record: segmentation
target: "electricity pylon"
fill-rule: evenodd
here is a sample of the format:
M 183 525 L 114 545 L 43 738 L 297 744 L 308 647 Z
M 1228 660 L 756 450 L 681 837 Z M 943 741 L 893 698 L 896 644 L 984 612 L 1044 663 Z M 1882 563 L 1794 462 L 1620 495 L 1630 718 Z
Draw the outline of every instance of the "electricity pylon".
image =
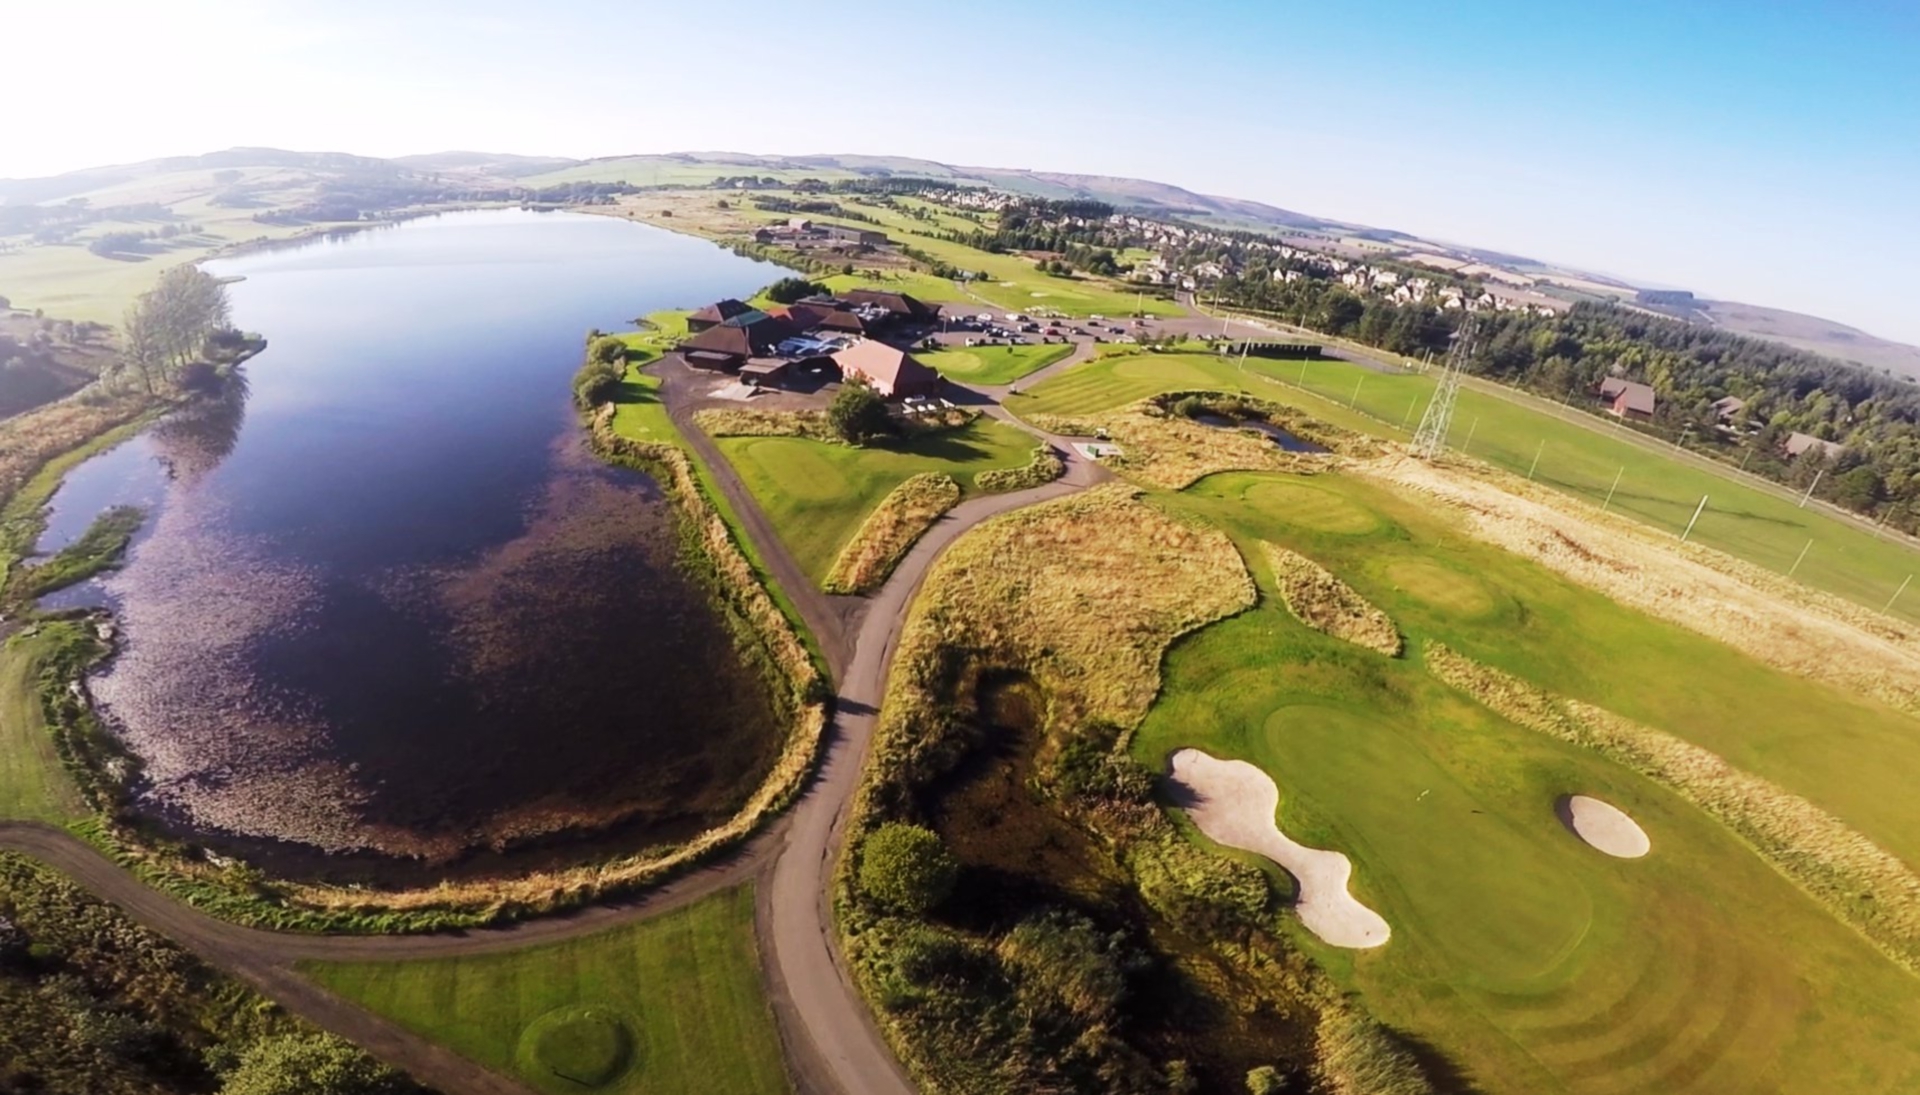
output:
M 1415 456 L 1428 460 L 1435 459 L 1444 451 L 1462 375 L 1473 350 L 1474 332 L 1473 320 L 1469 317 L 1455 336 L 1436 388 L 1412 441 L 1411 448 Z

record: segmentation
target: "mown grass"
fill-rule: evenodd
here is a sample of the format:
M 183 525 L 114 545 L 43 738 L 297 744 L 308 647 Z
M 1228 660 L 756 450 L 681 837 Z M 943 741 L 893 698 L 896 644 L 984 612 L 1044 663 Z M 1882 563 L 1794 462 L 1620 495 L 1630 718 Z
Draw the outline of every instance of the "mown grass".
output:
M 813 581 L 823 581 L 838 556 L 869 512 L 903 481 L 919 473 L 951 474 L 965 489 L 973 489 L 976 475 L 985 470 L 1025 465 L 1030 459 L 1033 438 L 1016 428 L 984 420 L 961 428 L 873 446 L 857 447 L 791 437 L 718 438 L 716 442 L 774 526 L 781 539 Z
M 86 806 L 65 771 L 42 713 L 38 683 L 50 651 L 44 638 L 31 632 L 12 636 L 0 651 L 0 818 L 64 824 L 87 816 Z
M 1867 528 L 1797 504 L 1795 497 L 1732 478 L 1723 470 L 1689 463 L 1669 450 L 1602 427 L 1597 430 L 1498 395 L 1467 388 L 1461 392 L 1453 420 L 1452 446 L 1522 476 L 1540 453 L 1533 480 L 1597 504 L 1605 503 L 1617 473 L 1621 480 L 1608 508 L 1678 536 L 1704 494 L 1710 501 L 1689 539 L 1780 573 L 1788 571 L 1805 548 L 1795 579 L 1877 610 L 1886 604 L 1909 573 L 1920 572 L 1920 553 L 1892 533 L 1881 537 Z M 1268 398 L 1294 401 L 1324 420 L 1383 437 L 1406 439 L 1430 396 L 1434 381 L 1426 375 L 1377 373 L 1337 360 L 1232 362 L 1213 357 L 1168 354 L 1119 357 L 1074 369 L 1006 402 L 1017 413 L 1074 415 L 1114 408 L 1160 392 L 1196 387 L 1240 387 Z M 1895 601 L 1891 614 L 1920 624 L 1920 596 Z
M 301 970 L 326 988 L 494 1070 L 556 1095 L 586 1091 L 705 1094 L 711 1092 L 773 1093 L 790 1091 L 776 1030 L 762 990 L 754 936 L 752 890 L 743 886 L 636 924 L 558 943 L 507 952 L 405 962 L 308 963 Z M 550 1067 L 551 1062 L 591 1064 L 605 1059 L 603 1039 L 554 1039 L 554 1015 L 570 1020 L 594 1013 L 621 1025 L 632 1036 L 631 1061 L 609 1081 L 596 1088 L 566 1079 Z
M 1309 555 L 1390 615 L 1409 639 L 1412 657 L 1388 660 L 1310 629 L 1285 610 L 1265 560 L 1257 566 L 1265 596 L 1260 607 L 1187 637 L 1167 657 L 1162 695 L 1133 740 L 1134 756 L 1157 767 L 1174 748 L 1194 746 L 1261 765 L 1282 787 L 1281 826 L 1291 837 L 1353 857 L 1356 894 L 1392 924 L 1393 940 L 1378 952 L 1334 951 L 1298 929 L 1292 935 L 1384 1020 L 1441 1048 L 1489 1095 L 1511 1092 L 1694 1091 L 1872 1092 L 1904 1089 L 1920 1079 L 1920 985 L 1697 808 L 1596 753 L 1519 727 L 1433 679 L 1419 663 L 1422 645 L 1437 640 L 1575 664 L 1624 688 L 1674 699 L 1705 689 L 1702 705 L 1737 704 L 1716 718 L 1716 732 L 1737 735 L 1769 721 L 1740 719 L 1757 688 L 1771 708 L 1799 707 L 1810 723 L 1855 703 L 1825 687 L 1794 680 L 1670 626 L 1622 609 L 1522 560 L 1468 540 L 1414 503 L 1338 476 L 1231 475 L 1212 478 L 1164 503 L 1221 523 L 1253 560 L 1263 539 Z M 1654 852 L 1644 860 L 1610 860 L 1570 836 L 1553 813 L 1558 796 L 1588 792 L 1628 810 L 1651 834 Z
M 1063 359 L 1073 352 L 1073 346 L 1056 343 L 1001 346 L 979 346 L 927 352 L 917 355 L 921 361 L 951 379 L 966 383 L 993 386 L 1010 384 L 1038 370 Z

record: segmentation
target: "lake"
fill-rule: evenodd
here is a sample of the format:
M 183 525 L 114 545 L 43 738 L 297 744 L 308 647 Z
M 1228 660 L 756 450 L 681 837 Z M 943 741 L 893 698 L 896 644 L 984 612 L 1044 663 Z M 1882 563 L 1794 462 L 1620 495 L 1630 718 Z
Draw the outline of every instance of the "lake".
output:
M 62 604 L 106 603 L 120 620 L 121 650 L 89 683 L 99 709 L 145 766 L 139 808 L 171 833 L 300 876 L 387 881 L 507 867 L 519 848 L 545 861 L 586 852 L 568 833 L 635 846 L 680 839 L 731 813 L 769 769 L 782 737 L 765 680 L 745 664 L 705 591 L 675 565 L 679 546 L 670 506 L 646 476 L 604 466 L 587 451 L 568 394 L 588 328 L 630 329 L 636 315 L 750 293 L 784 272 L 700 241 L 610 217 L 511 210 L 449 214 L 208 264 L 230 287 L 235 323 L 269 339 L 229 397 L 191 409 L 73 470 L 54 500 L 42 553 L 72 541 L 104 506 L 131 501 L 150 510 L 124 569 L 58 596 Z

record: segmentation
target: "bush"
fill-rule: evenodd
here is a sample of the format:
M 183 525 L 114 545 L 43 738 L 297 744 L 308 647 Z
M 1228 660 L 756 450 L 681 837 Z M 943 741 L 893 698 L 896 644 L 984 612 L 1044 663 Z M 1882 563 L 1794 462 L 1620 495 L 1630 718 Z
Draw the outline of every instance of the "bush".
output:
M 334 1036 L 322 1035 L 286 1035 L 267 1038 L 249 1048 L 223 1082 L 220 1095 L 388 1095 L 415 1090 L 403 1075 Z
M 611 336 L 600 336 L 591 340 L 588 349 L 588 361 L 592 363 L 607 364 L 625 364 L 627 348 L 619 338 Z
M 828 420 L 836 435 L 851 443 L 858 444 L 893 432 L 892 420 L 884 402 L 871 386 L 856 380 L 845 383 L 828 409 Z
M 1279 1095 L 1286 1090 L 1287 1078 L 1272 1065 L 1255 1067 L 1246 1074 L 1246 1084 L 1248 1095 Z
M 946 900 L 957 881 L 958 865 L 937 834 L 921 826 L 898 822 L 882 825 L 867 837 L 860 848 L 859 887 L 869 898 L 890 909 L 907 914 L 922 914 Z
M 823 291 L 822 287 L 807 279 L 796 277 L 786 277 L 772 283 L 765 291 L 766 296 L 777 303 L 789 304 L 817 294 Z

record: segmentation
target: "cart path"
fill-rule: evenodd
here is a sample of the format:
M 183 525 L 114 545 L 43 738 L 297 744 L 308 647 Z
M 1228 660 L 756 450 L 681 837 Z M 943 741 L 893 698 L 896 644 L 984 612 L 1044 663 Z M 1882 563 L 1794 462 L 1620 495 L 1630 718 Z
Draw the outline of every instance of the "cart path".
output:
M 840 685 L 818 770 L 798 802 L 782 817 L 733 852 L 636 897 L 493 928 L 415 936 L 332 936 L 257 930 L 214 918 L 148 886 L 80 838 L 51 824 L 0 821 L 0 847 L 40 859 L 156 931 L 322 1028 L 331 1031 L 448 1094 L 528 1095 L 530 1089 L 328 992 L 296 971 L 303 961 L 397 961 L 503 951 L 571 938 L 659 915 L 745 882 L 757 882 L 756 926 L 770 999 L 793 1078 L 800 1092 L 905 1095 L 916 1090 L 885 1041 L 841 960 L 833 925 L 830 888 L 848 804 L 858 784 L 891 661 L 908 609 L 937 556 L 964 533 L 993 516 L 1069 494 L 1109 476 L 1063 440 L 1036 431 L 997 405 L 997 389 L 971 390 L 990 416 L 1028 431 L 1052 446 L 1067 466 L 1061 479 L 1029 490 L 969 499 L 938 520 L 903 559 L 887 582 L 870 597 L 830 597 L 814 587 L 717 447 L 691 421 L 691 402 L 669 398 L 669 412 L 739 518 L 756 552 L 813 633 Z M 1078 351 L 1054 369 L 1086 361 L 1091 352 Z

